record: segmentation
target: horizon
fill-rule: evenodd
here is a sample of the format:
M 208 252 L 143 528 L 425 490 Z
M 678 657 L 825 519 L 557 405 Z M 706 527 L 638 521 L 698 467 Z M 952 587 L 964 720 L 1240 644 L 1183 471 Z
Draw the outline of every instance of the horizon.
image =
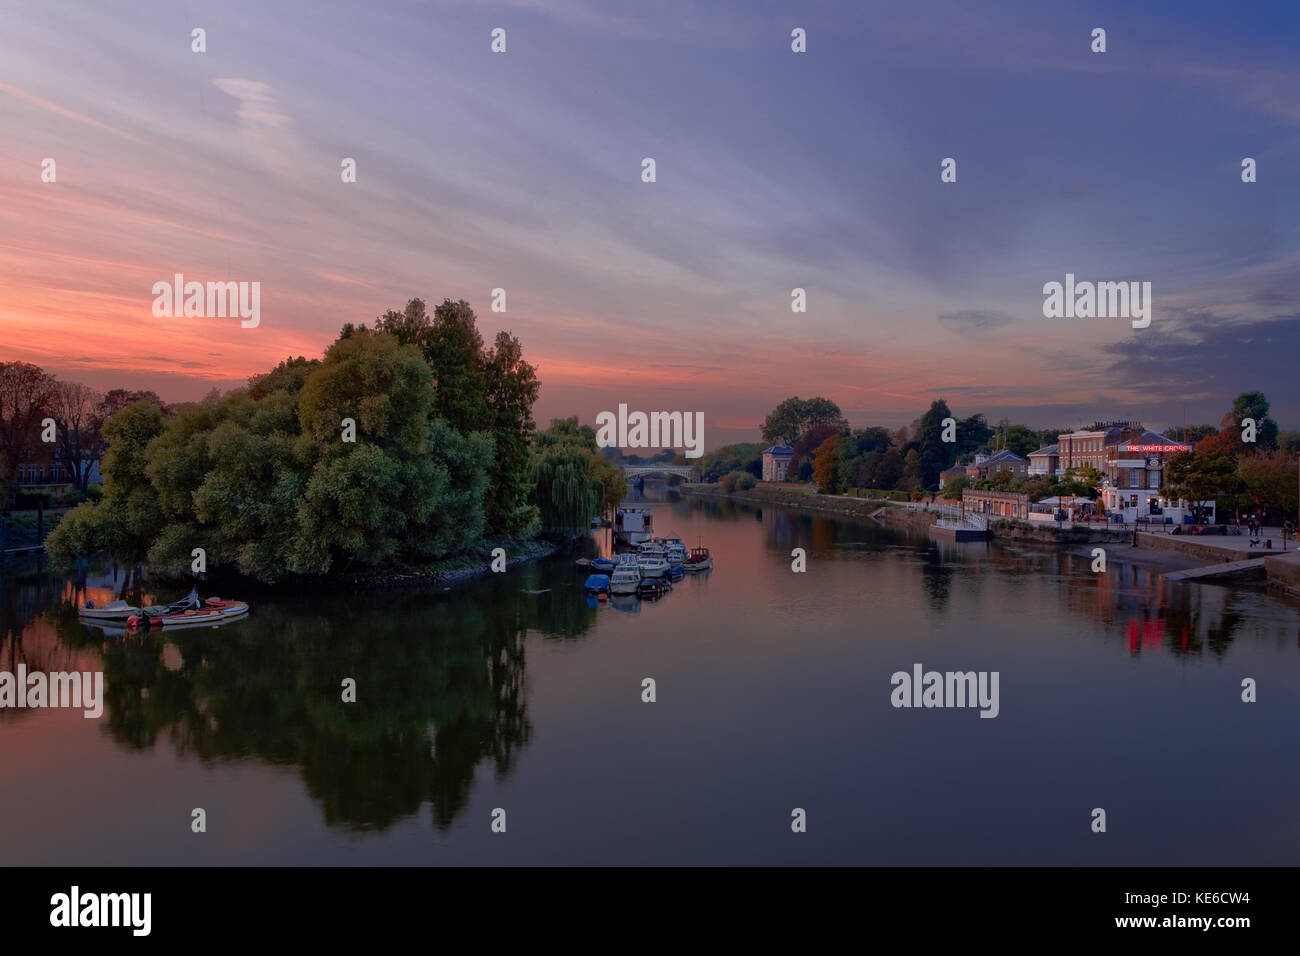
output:
M 1214 13 L 1161 2 L 1141 11 L 1027 11 L 1007 2 L 976 12 L 952 1 L 875 14 L 828 8 L 791 15 L 772 2 L 699 11 L 673 1 L 619 13 L 582 0 L 548 5 L 435 3 L 380 12 L 331 3 L 264 8 L 240 0 L 196 18 L 145 2 L 129 14 L 76 2 L 28 10 L 0 42 L 10 69 L 0 84 L 0 215 L 12 240 L 0 244 L 4 354 L 96 388 L 149 388 L 178 403 L 240 386 L 289 355 L 320 356 L 345 322 L 364 323 L 412 298 L 469 300 L 484 336 L 511 330 L 543 382 L 536 422 L 628 407 L 703 411 L 706 450 L 757 438 L 762 415 L 790 395 L 830 397 L 854 426 L 905 427 L 941 396 L 960 418 L 977 412 L 1042 429 L 1112 418 L 1137 419 L 1160 431 L 1218 422 L 1238 392 L 1265 391 L 1283 427 L 1300 420 L 1300 396 L 1282 389 L 1300 345 L 1300 225 L 1283 213 L 1300 207 L 1293 169 L 1300 154 L 1300 74 L 1287 39 L 1300 11 L 1282 4 Z M 1070 275 L 1086 280 L 1152 282 L 1155 320 L 1144 330 L 1117 319 L 1044 319 L 1042 286 Z M 151 285 L 178 272 L 193 280 L 261 282 L 261 322 L 153 316 Z M 45 66 L 69 45 L 100 52 L 52 73 Z M 1105 21 L 1110 47 L 1103 56 L 1087 49 L 1093 23 Z M 793 25 L 808 30 L 808 53 L 789 51 Z M 508 29 L 507 53 L 489 52 L 489 31 Z M 957 182 L 939 182 L 943 158 L 957 158 Z M 1239 162 L 1258 160 L 1258 182 L 1242 183 Z M 807 313 L 790 312 L 792 289 L 807 289 Z M 190 30 L 206 29 L 206 53 L 192 53 Z M 507 312 L 491 312 L 492 289 L 506 289 Z M 656 159 L 657 181 L 640 181 L 645 156 Z M 57 160 L 57 181 L 40 181 L 45 157 Z M 341 182 L 343 159 L 356 159 L 356 182 Z

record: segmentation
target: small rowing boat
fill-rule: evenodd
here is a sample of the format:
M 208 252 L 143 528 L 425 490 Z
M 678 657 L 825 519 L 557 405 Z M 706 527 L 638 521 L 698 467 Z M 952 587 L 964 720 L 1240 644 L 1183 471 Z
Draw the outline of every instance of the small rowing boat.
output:
M 130 616 L 127 620 L 127 629 L 132 632 L 143 629 L 184 627 L 225 623 L 248 615 L 249 605 L 243 602 L 224 600 L 214 597 L 206 600 L 200 607 L 187 609 L 176 612 L 149 613 L 147 608 L 145 613 Z
M 167 605 L 157 606 L 146 606 L 142 609 L 129 604 L 122 600 L 111 601 L 99 607 L 95 606 L 93 600 L 77 611 L 79 616 L 85 623 L 95 623 L 107 621 L 124 621 L 134 615 L 144 614 L 154 616 L 179 613 L 185 610 L 202 606 L 195 588 L 183 599 Z

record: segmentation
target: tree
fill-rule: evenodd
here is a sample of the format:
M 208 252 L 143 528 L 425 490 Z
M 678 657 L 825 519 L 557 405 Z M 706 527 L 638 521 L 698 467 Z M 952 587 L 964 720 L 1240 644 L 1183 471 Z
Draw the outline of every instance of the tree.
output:
M 903 474 L 897 485 L 899 490 L 912 490 L 922 485 L 922 467 L 920 454 L 917 449 L 913 447 L 904 457 L 904 463 Z
M 292 572 L 318 574 L 330 570 L 338 558 L 374 566 L 403 554 L 425 559 L 463 549 L 481 539 L 485 524 L 482 505 L 492 453 L 491 436 L 479 431 L 460 432 L 438 414 L 430 368 L 414 345 L 402 345 L 394 335 L 361 331 L 332 345 L 319 369 L 313 370 L 299 394 L 298 415 L 304 436 L 315 444 L 312 467 L 299 501 L 298 526 L 287 564 Z M 356 423 L 356 442 L 340 441 L 342 419 L 351 417 Z
M 84 503 L 65 516 L 51 533 L 45 545 L 52 556 L 66 560 L 104 549 L 130 567 L 143 561 L 162 523 L 163 516 L 157 493 L 147 474 L 149 443 L 163 431 L 164 419 L 160 408 L 150 401 L 141 400 L 121 410 L 106 423 L 104 430 L 109 446 L 105 462 L 106 481 L 104 499 L 99 505 Z
M 433 371 L 435 383 L 434 413 L 464 435 L 478 430 L 490 433 L 495 445 L 488 492 L 484 505 L 488 529 L 490 533 L 512 535 L 522 533 L 538 516 L 526 500 L 531 492 L 530 465 L 530 444 L 535 427 L 531 411 L 541 389 L 533 366 L 523 360 L 521 343 L 506 331 L 498 332 L 491 349 L 485 349 L 473 310 L 466 301 L 445 299 L 430 316 L 422 299 L 410 299 L 401 313 L 390 310 L 376 320 L 376 330 L 394 336 L 400 344 L 419 346 Z
M 519 340 L 503 330 L 497 334 L 493 347 L 484 356 L 486 399 L 489 412 L 488 429 L 493 438 L 495 453 L 489 476 L 489 487 L 484 506 L 488 530 L 495 534 L 516 535 L 525 532 L 537 518 L 537 512 L 527 501 L 530 491 L 530 442 L 536 427 L 531 412 L 541 390 L 534 366 L 522 359 L 522 348 Z M 612 504 L 616 504 L 627 492 L 621 473 L 613 469 L 618 480 L 606 475 L 604 480 L 611 492 L 621 486 L 623 490 Z
M 965 488 L 970 487 L 970 480 L 967 475 L 961 474 L 950 477 L 943 485 L 942 490 L 943 497 L 955 500 L 960 500 L 962 496 L 962 492 Z
M 1215 425 L 1203 424 L 1180 427 L 1177 431 L 1179 441 L 1193 446 L 1204 438 L 1217 434 L 1219 429 Z
M 595 429 L 583 424 L 574 416 L 566 419 L 554 419 L 545 431 L 535 434 L 531 459 L 532 503 L 538 510 L 541 527 L 550 532 L 573 534 L 587 529 L 591 518 L 614 507 L 627 496 L 627 484 L 622 472 L 608 463 L 598 452 Z
M 820 493 L 833 494 L 842 490 L 839 468 L 838 449 L 840 438 L 838 432 L 827 436 L 817 447 L 814 452 L 813 478 Z
M 16 491 L 18 466 L 26 461 L 35 459 L 42 454 L 41 421 L 48 413 L 56 391 L 57 384 L 54 378 L 37 366 L 23 362 L 0 362 L 0 479 L 4 482 L 7 501 Z
M 761 427 L 761 432 L 765 442 L 792 446 L 808 430 L 817 425 L 835 425 L 837 431 L 848 426 L 837 404 L 828 399 L 820 397 L 807 400 L 792 397 L 781 402 L 767 417 Z
M 716 450 L 705 455 L 699 461 L 699 467 L 702 474 L 724 475 L 734 470 L 751 470 L 746 467 L 751 460 L 758 462 L 759 469 L 755 477 L 761 476 L 761 445 L 754 443 L 738 443 L 720 447 Z
M 815 470 L 814 460 L 818 449 L 827 439 L 840 433 L 839 426 L 827 423 L 815 425 L 808 428 L 797 438 L 793 446 L 794 452 L 791 460 L 794 467 L 790 477 L 803 481 L 809 480 Z
M 1026 457 L 1040 447 L 1040 434 L 1036 431 L 1023 424 L 1012 424 L 1004 418 L 999 424 L 993 443 L 998 450 L 1006 449 L 1022 457 Z
M 1277 447 L 1279 430 L 1276 422 L 1268 417 L 1269 402 L 1261 392 L 1247 392 L 1237 396 L 1230 409 L 1222 418 L 1218 432 L 1203 438 L 1195 446 L 1195 451 L 1207 454 L 1223 453 L 1234 459 L 1248 452 L 1273 450 Z M 1247 417 L 1255 422 L 1255 440 L 1253 444 L 1244 442 L 1242 436 L 1242 423 Z
M 988 425 L 985 417 L 981 412 L 959 421 L 957 430 L 958 444 L 958 453 L 953 462 L 962 456 L 971 455 L 987 447 L 994 433 L 994 429 Z
M 953 465 L 956 460 L 958 449 L 957 442 L 943 442 L 944 420 L 951 417 L 951 412 L 944 399 L 936 399 L 919 421 L 919 483 L 928 489 L 938 486 L 940 473 Z
M 57 382 L 53 392 L 51 402 L 51 414 L 56 423 L 60 459 L 67 470 L 76 489 L 85 494 L 91 470 L 101 459 L 107 448 L 102 429 L 105 419 L 101 418 L 100 408 L 104 397 L 81 383 Z
M 1237 477 L 1240 483 L 1240 495 L 1243 502 L 1253 509 L 1262 509 L 1272 515 L 1295 515 L 1297 510 L 1297 464 L 1294 457 L 1280 451 L 1265 454 L 1241 457 L 1237 465 Z
M 107 391 L 100 402 L 97 410 L 100 417 L 105 422 L 123 409 L 141 400 L 146 400 L 157 406 L 164 416 L 168 415 L 171 411 L 168 405 L 152 390 L 130 390 L 118 388 Z
M 1180 452 L 1171 455 L 1166 464 L 1166 483 L 1170 493 L 1190 502 L 1199 514 L 1202 508 L 1201 502 L 1235 494 L 1240 489 L 1240 481 L 1236 473 L 1236 464 L 1228 454 L 1218 451 L 1206 453 L 1198 451 Z
M 588 450 L 577 444 L 557 444 L 545 449 L 535 456 L 533 463 L 534 503 L 539 509 L 541 525 L 545 530 L 566 533 L 576 533 L 588 527 L 592 517 L 598 513 L 605 498 L 605 488 L 593 471 L 592 460 L 599 460 Z
M 905 467 L 904 456 L 897 447 L 891 447 L 885 451 L 875 470 L 875 479 L 874 486 L 884 490 L 895 490 L 903 476 Z

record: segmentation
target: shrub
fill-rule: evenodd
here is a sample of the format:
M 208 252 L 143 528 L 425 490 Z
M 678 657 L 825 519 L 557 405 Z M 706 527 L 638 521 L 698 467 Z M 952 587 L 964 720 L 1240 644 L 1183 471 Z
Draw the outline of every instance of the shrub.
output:
M 722 478 L 720 483 L 724 491 L 728 493 L 738 490 L 745 490 L 752 489 L 757 483 L 757 479 L 747 471 L 736 470 L 729 473 Z

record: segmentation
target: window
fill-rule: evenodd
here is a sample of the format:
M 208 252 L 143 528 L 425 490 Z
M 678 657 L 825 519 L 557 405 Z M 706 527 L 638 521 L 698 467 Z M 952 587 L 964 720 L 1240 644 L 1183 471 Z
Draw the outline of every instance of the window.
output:
M 1130 488 L 1137 488 L 1142 487 L 1139 480 L 1140 476 L 1140 469 L 1129 469 L 1129 480 Z

